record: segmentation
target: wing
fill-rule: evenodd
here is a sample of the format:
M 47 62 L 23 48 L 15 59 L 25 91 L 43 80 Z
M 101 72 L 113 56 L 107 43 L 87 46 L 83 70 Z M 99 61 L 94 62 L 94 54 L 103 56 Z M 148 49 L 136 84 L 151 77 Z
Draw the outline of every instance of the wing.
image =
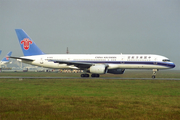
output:
M 64 61 L 54 60 L 50 60 L 48 61 L 53 61 L 51 62 L 62 64 L 73 65 L 81 69 L 85 69 L 90 67 L 94 65 L 94 63 L 91 63 L 87 62 L 89 63 L 85 62 L 81 62 L 71 61 Z
M 10 56 L 9 58 L 17 59 L 18 60 L 30 62 L 31 62 L 35 60 L 24 58 L 18 57 L 14 57 Z

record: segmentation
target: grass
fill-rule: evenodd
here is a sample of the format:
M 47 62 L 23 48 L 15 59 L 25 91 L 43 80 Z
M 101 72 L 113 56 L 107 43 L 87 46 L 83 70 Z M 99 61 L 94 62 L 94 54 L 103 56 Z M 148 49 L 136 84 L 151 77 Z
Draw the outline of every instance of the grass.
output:
M 125 80 L 103 79 L 80 79 L 25 79 L 21 80 L 17 79 L 0 79 L 0 119 L 4 120 L 21 119 L 41 119 L 45 120 L 54 119 L 86 119 L 103 120 L 120 119 L 124 120 L 128 119 L 139 120 L 150 119 L 157 120 L 161 119 L 166 120 L 175 120 L 180 119 L 180 81 L 152 80 Z M 24 73 L 9 73 L 9 75 L 14 76 L 48 76 L 52 75 L 57 76 L 62 75 L 58 73 Z M 163 74 L 168 78 L 178 78 L 179 74 L 176 74 L 180 71 L 175 72 L 159 73 L 159 77 L 163 76 Z M 145 77 L 149 75 L 149 73 L 129 72 L 129 76 L 120 75 L 120 77 L 132 77 L 140 75 L 141 77 Z M 79 76 L 76 74 L 61 74 L 64 76 L 70 75 L 71 76 Z M 1 76 L 6 76 L 6 73 L 0 73 Z M 103 77 L 111 77 L 111 75 L 107 75 Z

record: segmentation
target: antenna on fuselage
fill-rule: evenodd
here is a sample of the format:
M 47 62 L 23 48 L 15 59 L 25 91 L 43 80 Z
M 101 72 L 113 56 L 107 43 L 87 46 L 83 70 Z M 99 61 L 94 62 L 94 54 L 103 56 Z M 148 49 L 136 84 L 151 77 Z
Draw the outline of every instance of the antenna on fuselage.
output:
M 69 51 L 67 46 L 67 49 L 66 54 L 69 54 Z

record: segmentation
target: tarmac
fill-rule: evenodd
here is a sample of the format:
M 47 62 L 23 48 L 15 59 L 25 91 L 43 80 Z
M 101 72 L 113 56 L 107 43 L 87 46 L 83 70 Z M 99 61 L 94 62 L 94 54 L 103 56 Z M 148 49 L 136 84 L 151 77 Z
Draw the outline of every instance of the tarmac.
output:
M 180 78 L 154 78 L 156 79 L 148 78 L 116 78 L 104 77 L 94 78 L 90 77 L 88 78 L 82 77 L 84 78 L 78 77 L 15 77 L 7 76 L 4 76 L 0 77 L 0 79 L 103 79 L 107 80 L 111 79 L 116 80 L 180 80 Z

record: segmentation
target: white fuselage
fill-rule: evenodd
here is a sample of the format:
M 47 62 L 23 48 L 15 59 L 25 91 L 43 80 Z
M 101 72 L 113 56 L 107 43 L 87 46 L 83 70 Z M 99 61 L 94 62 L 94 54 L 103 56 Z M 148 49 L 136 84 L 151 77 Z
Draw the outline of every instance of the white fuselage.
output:
M 8 61 L 0 61 L 0 66 L 3 65 L 8 64 L 10 62 Z
M 22 62 L 34 65 L 48 68 L 63 69 L 79 69 L 79 68 L 73 65 L 71 65 L 55 63 L 52 61 L 48 61 L 50 60 L 69 61 L 77 62 L 81 62 L 97 64 L 106 64 L 108 65 L 108 69 L 116 69 L 120 68 L 125 69 L 168 69 L 173 68 L 175 67 L 174 63 L 169 61 L 169 59 L 163 56 L 158 55 L 146 54 L 45 54 L 45 55 L 25 56 L 20 58 L 24 58 L 34 60 L 33 62 L 22 61 Z

